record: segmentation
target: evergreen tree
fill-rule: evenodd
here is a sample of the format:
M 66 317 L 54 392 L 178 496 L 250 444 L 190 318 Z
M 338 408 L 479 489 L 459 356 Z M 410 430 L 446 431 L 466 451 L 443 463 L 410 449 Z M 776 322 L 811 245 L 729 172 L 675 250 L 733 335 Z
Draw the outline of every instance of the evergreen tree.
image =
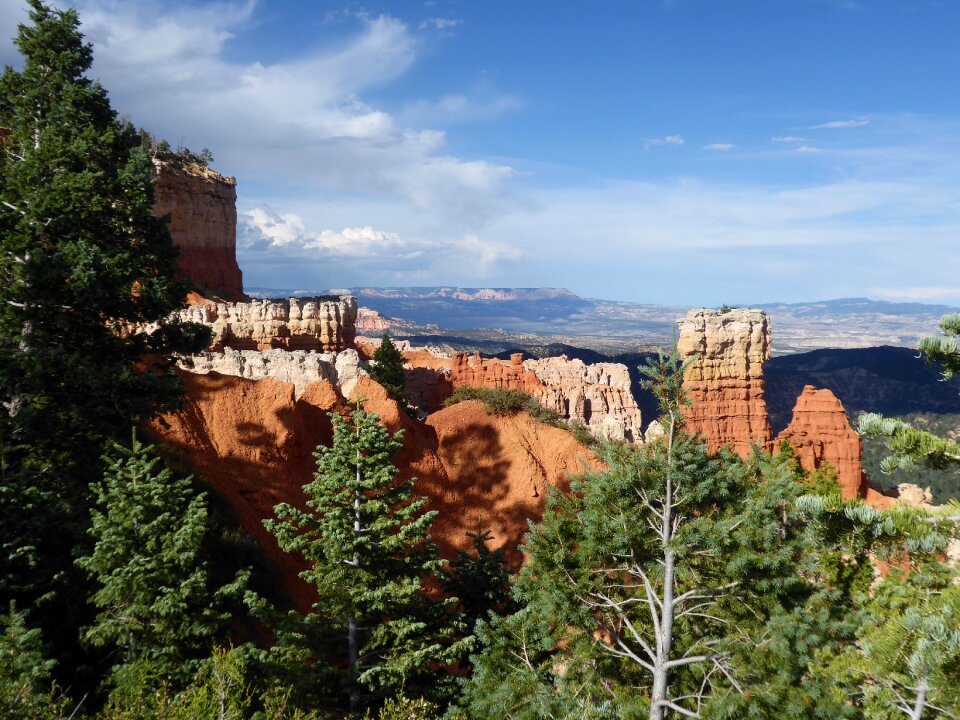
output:
M 815 674 L 823 650 L 839 652 L 854 641 L 858 616 L 853 610 L 853 594 L 873 578 L 866 551 L 846 554 L 857 538 L 872 535 L 842 507 L 802 500 L 810 490 L 790 453 L 774 458 L 760 453 L 747 463 L 730 454 L 711 455 L 704 444 L 682 432 L 681 420 L 683 366 L 675 356 L 661 356 L 646 370 L 661 407 L 666 436 L 643 447 L 602 445 L 605 468 L 577 478 L 570 494 L 551 492 L 543 521 L 531 529 L 525 548 L 529 558 L 518 577 L 514 592 L 526 607 L 514 615 L 479 624 L 478 635 L 485 649 L 473 658 L 475 676 L 466 684 L 462 707 L 469 717 L 548 718 L 599 712 L 608 702 L 619 717 L 838 718 L 849 716 L 848 698 L 826 672 Z
M 204 496 L 193 491 L 190 478 L 176 477 L 153 453 L 153 446 L 144 446 L 134 435 L 130 449 L 115 443 L 105 459 L 109 466 L 101 483 L 96 484 L 97 506 L 92 512 L 91 536 L 95 543 L 91 554 L 76 561 L 89 574 L 99 587 L 92 599 L 99 611 L 95 624 L 86 629 L 85 639 L 94 646 L 117 649 L 110 682 L 120 695 L 140 693 L 142 684 L 170 683 L 175 687 L 190 678 L 209 651 L 210 644 L 229 618 L 223 604 L 242 593 L 246 584 L 246 573 L 240 573 L 231 584 L 211 589 L 205 562 L 199 558 L 207 514 Z
M 150 161 L 132 127 L 119 121 L 102 87 L 86 77 L 93 59 L 91 47 L 83 41 L 75 9 L 54 10 L 39 0 L 28 0 L 30 22 L 19 27 L 16 43 L 24 59 L 21 71 L 6 66 L 0 79 L 0 128 L 7 128 L 0 137 L 0 425 L 4 468 L 1 507 L 2 544 L 15 550 L 0 592 L 0 607 L 15 598 L 21 607 L 35 607 L 33 616 L 59 660 L 57 672 L 72 668 L 69 685 L 76 690 L 84 682 L 80 668 L 90 660 L 77 657 L 76 629 L 82 621 L 85 587 L 70 558 L 83 541 L 91 497 L 88 486 L 102 474 L 99 460 L 105 438 L 119 437 L 129 425 L 177 402 L 181 385 L 172 368 L 172 352 L 197 350 L 204 345 L 208 330 L 167 320 L 184 299 L 185 285 L 174 280 L 176 252 L 163 221 L 153 217 Z M 23 516 L 24 508 L 31 508 L 31 522 Z
M 4 720 L 19 718 L 51 718 L 62 717 L 65 704 L 63 700 L 55 696 L 55 689 L 52 684 L 51 673 L 54 661 L 45 659 L 42 652 L 42 644 L 39 630 L 27 628 L 25 611 L 17 611 L 15 605 L 11 602 L 8 613 L 0 616 L 0 717 Z
M 0 398 L 17 420 L 17 431 L 35 447 L 70 448 L 63 457 L 81 462 L 76 447 L 90 447 L 89 439 L 115 436 L 134 421 L 150 416 L 158 407 L 176 402 L 181 388 L 172 367 L 170 353 L 201 347 L 206 334 L 196 326 L 183 326 L 167 318 L 184 302 L 186 284 L 174 281 L 176 251 L 163 220 L 152 216 L 153 195 L 149 160 L 133 127 L 119 122 L 102 87 L 84 76 L 92 64 L 92 51 L 79 32 L 76 10 L 52 10 L 38 0 L 29 0 L 31 25 L 21 25 L 16 42 L 25 62 L 21 72 L 7 67 L 0 79 L 0 126 L 11 128 L 0 153 L 0 244 L 3 281 L 0 285 Z M 152 357 L 149 373 L 136 370 L 147 355 Z
M 488 544 L 492 537 L 489 530 L 481 531 L 467 533 L 471 546 L 469 550 L 458 550 L 457 555 L 442 571 L 442 585 L 445 592 L 459 600 L 460 613 L 468 631 L 472 632 L 478 620 L 487 618 L 491 612 L 501 615 L 513 612 L 518 608 L 510 593 L 510 575 L 503 550 L 491 551 Z
M 457 600 L 438 601 L 426 595 L 425 583 L 433 583 L 442 563 L 428 533 L 436 511 L 425 511 L 426 499 L 413 494 L 414 480 L 399 481 L 393 459 L 401 446 L 397 436 L 390 434 L 375 415 L 356 410 L 348 420 L 333 413 L 334 437 L 332 448 L 318 447 L 316 479 L 303 487 L 307 496 L 306 511 L 284 503 L 276 508 L 277 520 L 264 522 L 284 550 L 301 554 L 311 566 L 299 575 L 316 589 L 319 599 L 307 623 L 320 628 L 340 646 L 325 659 L 328 664 L 347 668 L 344 682 L 353 712 L 378 697 L 392 696 L 404 688 L 409 692 L 420 684 L 437 685 L 435 666 L 452 660 L 462 651 L 462 642 L 454 641 L 457 628 L 448 608 Z
M 370 376 L 387 390 L 390 396 L 402 403 L 406 404 L 405 390 L 404 359 L 401 353 L 392 342 L 388 334 L 384 334 L 380 345 L 373 355 L 373 363 L 369 369 Z

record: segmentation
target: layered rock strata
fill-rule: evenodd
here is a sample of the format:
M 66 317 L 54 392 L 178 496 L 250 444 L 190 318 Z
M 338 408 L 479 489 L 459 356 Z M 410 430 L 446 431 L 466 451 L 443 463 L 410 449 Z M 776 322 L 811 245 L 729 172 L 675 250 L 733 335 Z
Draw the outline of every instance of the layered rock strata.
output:
M 289 351 L 280 349 L 262 350 L 235 350 L 229 347 L 220 352 L 207 352 L 183 358 L 180 363 L 180 367 L 192 373 L 201 374 L 215 373 L 253 380 L 269 379 L 293 384 L 296 399 L 300 398 L 311 383 L 323 381 L 337 387 L 343 398 L 350 399 L 354 397 L 359 378 L 367 373 L 361 369 L 359 356 L 356 350 L 349 349 L 338 352 L 322 353 L 301 350 Z
M 585 364 L 579 359 L 570 360 L 566 356 L 524 360 L 522 353 L 513 354 L 509 360 L 483 358 L 478 354 L 456 353 L 447 360 L 430 355 L 406 353 L 415 387 L 430 386 L 429 380 L 418 376 L 414 370 L 429 370 L 441 385 L 445 383 L 451 390 L 463 386 L 518 390 L 529 394 L 546 408 L 554 410 L 566 421 L 583 423 L 595 434 L 602 434 L 613 439 L 633 441 L 640 439 L 641 415 L 630 389 L 630 380 L 626 366 L 614 363 Z M 437 397 L 430 397 L 425 399 L 436 405 Z M 427 397 L 422 390 L 421 397 Z
M 173 241 L 180 249 L 178 264 L 182 273 L 207 295 L 235 301 L 244 299 L 242 274 L 236 259 L 236 180 L 199 165 L 189 165 L 183 168 L 155 160 L 153 166 L 155 200 L 153 212 L 157 217 L 169 216 L 169 229 Z
M 785 440 L 791 444 L 803 468 L 812 472 L 817 470 L 827 463 L 835 469 L 844 498 L 866 497 L 869 488 L 867 478 L 862 469 L 862 439 L 851 426 L 842 404 L 829 389 L 817 389 L 807 384 L 797 400 L 791 421 L 787 428 L 776 437 L 776 446 Z
M 225 348 L 255 350 L 277 349 L 334 352 L 354 346 L 357 303 L 352 296 L 328 296 L 313 298 L 291 298 L 287 300 L 258 300 L 243 303 L 203 301 L 190 305 L 180 312 L 180 318 L 185 321 L 204 323 L 212 327 L 213 335 L 208 351 L 221 351 Z
M 772 437 L 764 396 L 763 367 L 771 353 L 771 331 L 767 316 L 760 310 L 733 309 L 727 312 L 705 309 L 692 309 L 679 323 L 678 351 L 683 358 L 694 358 L 684 377 L 684 386 L 692 406 L 683 409 L 689 429 L 703 437 L 713 451 L 728 446 L 743 457 L 749 456 L 753 443 L 768 448 Z

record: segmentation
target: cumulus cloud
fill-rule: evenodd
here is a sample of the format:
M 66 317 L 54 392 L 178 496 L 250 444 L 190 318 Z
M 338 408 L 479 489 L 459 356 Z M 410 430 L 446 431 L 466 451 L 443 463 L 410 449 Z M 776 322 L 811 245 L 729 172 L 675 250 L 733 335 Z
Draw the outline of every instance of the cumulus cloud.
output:
M 854 119 L 833 121 L 811 126 L 808 128 L 814 130 L 823 129 L 845 129 L 861 127 L 868 125 L 871 121 L 867 118 L 860 118 Z
M 682 146 L 685 142 L 682 136 L 678 134 L 668 135 L 662 138 L 648 139 L 645 143 L 643 148 L 648 149 L 654 147 L 667 145 L 674 146 Z
M 806 142 L 806 138 L 795 136 L 775 136 L 770 139 L 774 142 L 783 143 L 802 143 Z
M 426 117 L 410 117 L 425 124 L 412 126 L 364 96 L 399 79 L 417 60 L 421 45 L 404 22 L 388 15 L 351 17 L 357 29 L 337 46 L 321 46 L 280 62 L 237 61 L 229 51 L 238 35 L 257 22 L 257 5 L 252 1 L 183 6 L 113 0 L 79 0 L 83 30 L 96 47 L 94 73 L 109 90 L 115 106 L 158 135 L 195 148 L 212 147 L 219 169 L 261 185 L 296 187 L 305 192 L 379 193 L 435 212 L 468 229 L 494 214 L 505 196 L 504 181 L 514 174 L 508 165 L 456 157 L 446 150 L 446 134 Z M 487 107 L 454 97 L 440 103 L 447 111 L 446 121 L 459 113 L 463 122 L 506 110 L 514 101 L 501 98 Z
M 342 275 L 368 278 L 367 283 L 395 281 L 400 278 L 423 275 L 427 270 L 440 272 L 456 267 L 468 277 L 482 278 L 497 270 L 504 264 L 519 260 L 523 253 L 517 248 L 504 242 L 484 239 L 475 233 L 429 237 L 413 237 L 368 226 L 313 230 L 308 222 L 295 213 L 280 213 L 265 205 L 238 214 L 238 253 L 240 258 L 258 262 L 268 257 L 271 265 L 284 264 L 305 266 L 330 264 Z
M 737 145 L 730 143 L 712 143 L 703 146 L 703 149 L 714 151 L 718 151 L 722 152 L 729 151 L 735 148 Z
M 796 152 L 803 154 L 818 154 L 822 152 L 821 149 L 814 146 L 802 145 L 796 148 Z

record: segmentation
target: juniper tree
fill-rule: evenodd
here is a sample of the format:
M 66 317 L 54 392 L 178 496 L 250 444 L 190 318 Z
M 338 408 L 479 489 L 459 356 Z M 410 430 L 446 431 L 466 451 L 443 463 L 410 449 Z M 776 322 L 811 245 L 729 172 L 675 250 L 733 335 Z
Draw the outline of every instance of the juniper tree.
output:
M 391 435 L 375 415 L 356 410 L 347 419 L 331 413 L 334 430 L 333 447 L 318 446 L 316 478 L 305 486 L 306 510 L 284 503 L 275 508 L 277 519 L 264 522 L 285 551 L 299 553 L 310 566 L 299 575 L 315 589 L 319 599 L 305 621 L 333 641 L 334 654 L 322 659 L 328 664 L 347 668 L 344 680 L 351 710 L 423 684 L 437 684 L 434 667 L 448 662 L 462 653 L 463 641 L 456 641 L 457 626 L 448 609 L 457 599 L 437 600 L 427 595 L 427 584 L 434 584 L 442 562 L 428 533 L 436 512 L 425 510 L 426 498 L 414 495 L 414 480 L 399 480 L 393 459 L 400 448 L 399 433 Z
M 205 561 L 200 557 L 207 516 L 205 496 L 194 491 L 190 477 L 177 476 L 164 466 L 152 447 L 141 444 L 134 432 L 130 449 L 115 443 L 105 458 L 108 468 L 101 482 L 94 486 L 97 500 L 89 532 L 94 544 L 91 554 L 79 558 L 77 564 L 91 576 L 97 588 L 91 600 L 99 611 L 94 624 L 85 630 L 85 639 L 94 646 L 113 649 L 113 665 L 110 682 L 123 695 L 140 693 L 142 684 L 168 683 L 175 687 L 191 678 L 230 616 L 225 603 L 240 596 L 246 586 L 247 574 L 243 572 L 222 588 L 211 587 Z

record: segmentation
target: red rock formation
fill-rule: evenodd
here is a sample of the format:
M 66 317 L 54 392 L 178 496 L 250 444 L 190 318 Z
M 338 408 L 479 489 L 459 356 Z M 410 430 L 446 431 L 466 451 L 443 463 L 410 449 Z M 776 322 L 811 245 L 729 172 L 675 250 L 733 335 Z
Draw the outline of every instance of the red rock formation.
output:
M 777 446 L 784 440 L 788 441 L 795 451 L 802 465 L 806 470 L 813 471 L 828 463 L 836 469 L 843 496 L 848 499 L 867 496 L 868 484 L 861 465 L 862 449 L 862 440 L 850 424 L 842 404 L 829 389 L 819 389 L 807 384 L 798 398 L 791 421 L 787 428 L 776 437 Z
M 346 410 L 345 401 L 334 386 L 325 382 L 311 383 L 296 400 L 293 384 L 266 379 L 253 380 L 210 373 L 202 376 L 184 372 L 186 395 L 183 409 L 163 415 L 149 426 L 154 437 L 174 449 L 230 503 L 247 531 L 256 537 L 283 572 L 285 586 L 299 609 L 306 610 L 314 598 L 297 576 L 303 565 L 298 559 L 280 551 L 272 536 L 263 528 L 262 519 L 273 516 L 273 506 L 284 501 L 303 506 L 302 486 L 311 480 L 316 465 L 312 454 L 317 444 L 330 445 L 333 430 L 326 412 Z M 466 546 L 466 532 L 477 528 L 478 520 L 495 534 L 494 545 L 505 548 L 512 562 L 520 562 L 518 547 L 530 519 L 538 519 L 543 512 L 546 484 L 566 484 L 568 472 L 579 471 L 579 459 L 593 456 L 566 431 L 536 423 L 523 413 L 507 418 L 490 418 L 480 403 L 464 403 L 432 415 L 426 424 L 412 421 L 377 383 L 365 377 L 359 379 L 358 393 L 368 411 L 377 412 L 390 431 L 403 430 L 403 448 L 396 458 L 401 478 L 417 477 L 417 491 L 430 498 L 430 507 L 439 511 L 433 532 L 445 556 L 452 557 L 455 548 Z
M 679 321 L 678 352 L 685 358 L 697 356 L 685 375 L 684 386 L 693 405 L 683 411 L 689 428 L 704 438 L 713 451 L 728 445 L 743 457 L 749 456 L 753 442 L 767 448 L 772 437 L 764 396 L 763 364 L 770 358 L 770 328 L 766 315 L 762 311 L 736 309 L 726 312 L 705 309 L 689 310 L 685 319 Z
M 174 243 L 180 248 L 178 264 L 182 272 L 208 295 L 228 300 L 246 300 L 243 291 L 242 273 L 236 261 L 236 178 L 223 176 L 208 168 L 192 165 L 182 168 L 160 161 L 154 161 L 155 191 L 154 216 L 170 215 L 169 229 Z
M 482 357 L 478 354 L 456 353 L 449 358 L 428 352 L 409 351 L 404 353 L 408 366 L 407 374 L 408 390 L 416 405 L 430 410 L 437 409 L 455 387 L 466 386 L 516 390 L 528 393 L 542 405 L 557 412 L 565 420 L 585 423 L 592 431 L 619 439 L 636 440 L 640 438 L 640 413 L 630 389 L 630 379 L 626 366 L 614 363 L 599 363 L 588 366 L 579 360 L 562 357 L 524 360 L 521 353 L 513 354 L 508 361 Z
M 575 441 L 568 431 L 539 423 L 524 413 L 505 417 L 491 416 L 480 401 L 464 401 L 430 415 L 425 424 L 436 433 L 438 453 L 447 473 L 448 483 L 442 487 L 422 485 L 431 498 L 431 505 L 440 512 L 435 526 L 438 537 L 448 547 L 465 546 L 467 531 L 490 530 L 493 535 L 492 547 L 505 549 L 509 562 L 517 566 L 522 558 L 518 548 L 528 528 L 528 520 L 538 520 L 543 514 L 548 486 L 567 488 L 571 474 L 582 472 L 585 463 L 596 463 L 593 453 Z

